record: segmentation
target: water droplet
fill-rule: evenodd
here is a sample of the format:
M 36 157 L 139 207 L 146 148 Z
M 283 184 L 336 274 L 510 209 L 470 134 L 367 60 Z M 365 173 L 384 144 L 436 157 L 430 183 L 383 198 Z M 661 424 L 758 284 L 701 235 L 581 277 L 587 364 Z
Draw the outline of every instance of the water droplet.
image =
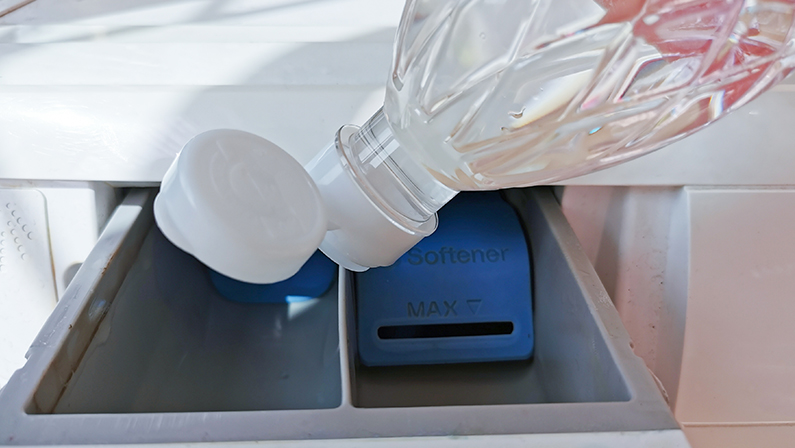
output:
M 5 232 L 4 231 L 0 231 L 0 237 L 4 237 L 5 236 Z
M 486 34 L 483 32 L 479 34 L 479 36 L 481 39 L 485 39 L 486 38 Z
M 20 239 L 19 237 L 15 237 L 13 241 L 15 244 L 19 244 L 20 243 Z
M 20 217 L 18 218 L 17 218 L 16 222 L 19 224 L 21 224 L 22 218 Z
M 17 235 L 16 234 L 16 233 L 15 229 L 11 229 L 10 231 L 10 235 L 13 236 Z
M 24 246 L 20 245 L 19 244 L 18 248 L 17 248 L 19 252 L 24 252 Z
M 101 299 L 96 299 L 89 305 L 88 314 L 88 318 L 92 321 L 103 315 L 106 307 L 106 301 Z
M 11 212 L 11 216 L 14 217 L 18 216 L 17 215 L 17 211 L 16 210 L 12 210 Z
M 20 256 L 20 257 L 22 260 L 26 260 L 28 256 L 26 253 L 22 253 Z
M 643 22 L 647 25 L 652 25 L 656 23 L 660 20 L 660 16 L 656 14 L 651 14 L 643 18 Z
M 12 205 L 11 203 L 7 203 L 6 206 L 7 209 L 11 209 Z
M 517 113 L 518 112 L 509 112 L 509 115 L 516 119 L 522 118 L 522 117 L 525 110 L 524 107 L 522 110 Z
M 5 251 L 5 249 L 1 247 L 0 248 L 0 254 L 4 253 Z M 0 242 L 0 245 L 4 245 L 4 242 Z
M 33 232 L 29 232 L 27 235 L 27 237 L 29 240 L 33 240 Z
M 27 232 L 28 230 L 28 225 L 22 225 L 22 230 L 23 232 Z
M 8 227 L 13 227 L 14 224 L 13 221 L 8 221 L 7 224 Z
M 0 246 L 4 246 L 5 244 L 5 240 L 0 240 Z

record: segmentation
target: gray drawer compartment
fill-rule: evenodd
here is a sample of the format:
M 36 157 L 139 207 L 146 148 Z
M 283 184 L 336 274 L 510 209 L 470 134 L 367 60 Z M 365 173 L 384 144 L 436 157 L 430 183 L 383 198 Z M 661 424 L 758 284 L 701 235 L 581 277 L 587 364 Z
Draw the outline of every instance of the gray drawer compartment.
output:
M 532 361 L 463 365 L 366 368 L 357 362 L 352 314 L 351 275 L 341 272 L 337 286 L 325 296 L 301 304 L 269 305 L 238 304 L 224 300 L 211 287 L 204 266 L 170 244 L 154 226 L 151 207 L 154 190 L 133 190 L 115 213 L 94 250 L 76 276 L 30 350 L 28 362 L 0 393 L 0 444 L 55 444 L 283 440 L 426 436 L 528 434 L 678 430 L 677 425 L 643 362 L 631 352 L 629 336 L 549 189 L 508 190 L 507 197 L 518 207 L 530 237 L 533 257 L 536 349 Z

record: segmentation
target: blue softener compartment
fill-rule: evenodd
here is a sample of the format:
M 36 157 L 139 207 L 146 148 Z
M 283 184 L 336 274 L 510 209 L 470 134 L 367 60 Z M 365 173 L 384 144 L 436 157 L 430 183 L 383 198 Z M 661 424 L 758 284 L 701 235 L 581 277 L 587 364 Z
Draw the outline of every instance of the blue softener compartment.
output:
M 433 234 L 422 240 L 391 266 L 354 274 L 358 352 L 361 363 L 371 366 L 454 363 L 517 360 L 528 359 L 533 353 L 531 262 L 526 237 L 516 212 L 495 192 L 462 193 L 439 211 L 439 227 Z

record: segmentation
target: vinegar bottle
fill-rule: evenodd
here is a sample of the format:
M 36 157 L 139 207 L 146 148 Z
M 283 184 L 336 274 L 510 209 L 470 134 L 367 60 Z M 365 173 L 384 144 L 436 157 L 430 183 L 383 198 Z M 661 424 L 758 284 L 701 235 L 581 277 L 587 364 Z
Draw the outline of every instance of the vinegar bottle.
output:
M 399 27 L 384 106 L 361 127 L 343 126 L 333 142 L 306 166 L 322 195 L 330 225 L 320 249 L 342 266 L 355 270 L 388 265 L 436 227 L 436 211 L 462 190 L 486 190 L 543 184 L 587 173 L 645 154 L 694 132 L 743 105 L 786 76 L 795 65 L 795 0 L 408 0 Z

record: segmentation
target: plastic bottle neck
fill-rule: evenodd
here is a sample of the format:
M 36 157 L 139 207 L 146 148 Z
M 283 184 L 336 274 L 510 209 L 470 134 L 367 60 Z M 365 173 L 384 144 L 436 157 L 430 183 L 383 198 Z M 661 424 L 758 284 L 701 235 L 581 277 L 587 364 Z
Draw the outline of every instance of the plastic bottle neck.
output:
M 379 109 L 347 142 L 342 142 L 341 149 L 359 179 L 370 187 L 384 206 L 413 222 L 418 223 L 426 222 L 445 204 L 451 200 L 458 192 L 449 188 L 436 179 L 427 168 L 419 164 L 411 155 L 395 138 L 383 110 Z
M 410 153 L 397 142 L 382 111 L 378 111 L 362 128 L 343 126 L 338 132 L 334 142 L 307 164 L 306 169 L 314 181 L 321 195 L 328 216 L 328 230 L 319 248 L 330 258 L 347 269 L 361 271 L 370 267 L 389 266 L 420 240 L 434 231 L 437 225 L 436 211 L 458 194 L 434 178 L 430 172 L 412 158 Z

